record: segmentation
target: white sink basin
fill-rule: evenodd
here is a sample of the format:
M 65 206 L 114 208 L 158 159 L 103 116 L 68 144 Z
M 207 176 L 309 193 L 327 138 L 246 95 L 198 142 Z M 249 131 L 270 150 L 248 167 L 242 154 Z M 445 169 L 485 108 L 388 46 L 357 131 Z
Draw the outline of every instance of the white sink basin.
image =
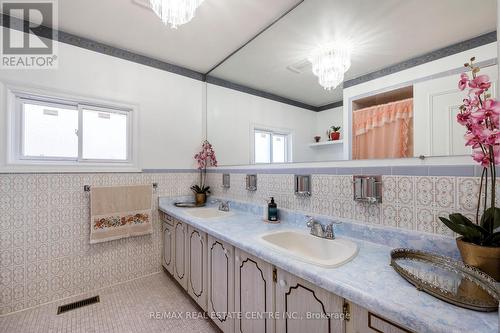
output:
M 332 240 L 320 238 L 305 232 L 295 231 L 278 231 L 261 236 L 263 241 L 280 251 L 284 254 L 292 256 L 302 261 L 316 265 L 330 268 L 337 267 L 346 263 L 355 257 L 358 252 L 358 247 L 356 243 L 345 239 L 339 238 Z
M 196 208 L 186 209 L 184 212 L 187 214 L 192 216 L 196 218 L 209 219 L 213 219 L 225 217 L 232 216 L 234 213 L 230 211 L 228 212 L 221 211 L 216 208 L 210 208 L 206 207 L 208 208 Z

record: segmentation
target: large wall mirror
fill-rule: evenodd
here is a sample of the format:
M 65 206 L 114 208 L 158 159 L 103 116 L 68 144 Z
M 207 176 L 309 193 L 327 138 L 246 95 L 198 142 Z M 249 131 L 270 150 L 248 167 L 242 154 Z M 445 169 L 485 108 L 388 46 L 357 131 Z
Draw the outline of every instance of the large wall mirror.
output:
M 211 71 L 207 79 L 207 138 L 216 148 L 220 165 L 239 165 L 420 157 L 425 156 L 450 156 L 470 154 L 463 141 L 464 129 L 454 121 L 465 93 L 459 90 L 457 84 L 464 65 L 473 55 L 482 68 L 481 73 L 489 75 L 493 83 L 491 93 L 495 96 L 497 76 L 496 15 L 496 0 L 482 0 L 472 8 L 468 0 L 310 0 L 298 1 L 290 1 L 290 11 Z

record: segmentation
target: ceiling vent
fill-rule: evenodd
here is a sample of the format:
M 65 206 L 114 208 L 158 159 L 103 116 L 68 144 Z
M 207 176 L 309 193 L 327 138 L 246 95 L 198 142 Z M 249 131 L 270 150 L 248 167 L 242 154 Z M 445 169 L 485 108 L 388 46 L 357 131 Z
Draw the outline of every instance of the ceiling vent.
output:
M 303 60 L 287 66 L 286 69 L 296 74 L 301 74 L 306 71 L 311 71 L 311 64 L 307 59 L 303 59 Z

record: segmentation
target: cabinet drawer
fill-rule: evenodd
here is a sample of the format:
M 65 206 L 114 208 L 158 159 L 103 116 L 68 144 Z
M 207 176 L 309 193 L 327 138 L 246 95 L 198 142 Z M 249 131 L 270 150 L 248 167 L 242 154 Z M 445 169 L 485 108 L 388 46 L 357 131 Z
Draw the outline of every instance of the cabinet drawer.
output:
M 412 331 L 397 324 L 387 320 L 378 315 L 373 313 L 362 307 L 354 303 L 349 302 L 351 316 L 346 326 L 346 333 L 412 333 Z
M 174 223 L 174 221 L 173 217 L 161 211 L 159 211 L 159 215 L 161 220 L 162 221 L 171 225 L 172 227 Z
M 382 318 L 370 312 L 368 314 L 368 327 L 375 331 L 375 332 L 388 333 L 409 333 L 411 332 L 407 330 Z

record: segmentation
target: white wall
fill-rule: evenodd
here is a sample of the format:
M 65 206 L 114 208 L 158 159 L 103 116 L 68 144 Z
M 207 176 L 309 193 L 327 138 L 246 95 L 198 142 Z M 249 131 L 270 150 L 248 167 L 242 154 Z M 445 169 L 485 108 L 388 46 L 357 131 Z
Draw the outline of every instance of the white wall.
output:
M 0 70 L 0 102 L 0 172 L 29 170 L 28 168 L 16 167 L 12 169 L 5 164 L 6 132 L 6 117 L 5 84 L 12 84 L 23 87 L 35 88 L 49 92 L 59 93 L 134 105 L 138 107 L 139 128 L 138 133 L 139 145 L 138 149 L 140 167 L 145 169 L 184 168 L 194 168 L 193 156 L 200 146 L 202 139 L 202 82 L 124 60 L 61 43 L 59 43 L 59 65 L 57 70 Z M 37 171 L 42 170 L 38 166 Z
M 327 133 L 326 133 L 331 126 L 343 126 L 343 106 L 330 109 L 319 112 L 316 113 L 316 133 L 321 136 L 321 141 L 327 140 Z M 341 128 L 341 133 L 343 132 L 343 128 Z
M 314 160 L 315 151 L 308 146 L 314 142 L 314 136 L 316 132 L 316 113 L 312 111 L 277 102 L 226 88 L 209 84 L 207 105 L 208 139 L 214 146 L 220 165 L 235 165 L 250 164 L 251 141 L 253 138 L 250 133 L 253 126 L 291 130 L 293 138 L 293 161 L 297 162 Z
M 471 57 L 475 56 L 478 62 L 486 61 L 497 58 L 497 42 L 472 49 L 440 59 L 430 62 L 402 71 L 357 85 L 344 89 L 343 94 L 343 102 L 344 108 L 343 112 L 344 142 L 344 155 L 347 159 L 349 155 L 351 142 L 350 125 L 350 114 L 351 110 L 349 106 L 351 99 L 368 95 L 373 92 L 379 92 L 385 89 L 392 89 L 407 85 L 411 85 L 413 81 L 423 78 L 428 77 L 456 69 L 463 68 L 463 64 L 468 61 Z M 453 157 L 448 157 L 450 162 L 456 159 Z

